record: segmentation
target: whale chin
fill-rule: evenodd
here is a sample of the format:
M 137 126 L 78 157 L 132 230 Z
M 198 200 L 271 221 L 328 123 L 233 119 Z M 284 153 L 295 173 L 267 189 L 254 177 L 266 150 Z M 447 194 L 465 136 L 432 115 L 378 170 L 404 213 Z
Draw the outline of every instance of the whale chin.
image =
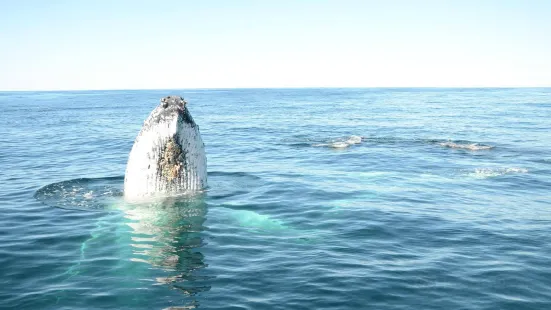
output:
M 161 99 L 161 104 L 153 110 L 145 122 L 135 141 L 129 156 L 125 175 L 124 188 L 124 197 L 127 202 L 144 201 L 152 199 L 186 195 L 190 195 L 202 191 L 207 185 L 207 165 L 204 144 L 200 136 L 199 127 L 194 121 L 186 106 L 186 102 L 180 96 L 171 96 Z

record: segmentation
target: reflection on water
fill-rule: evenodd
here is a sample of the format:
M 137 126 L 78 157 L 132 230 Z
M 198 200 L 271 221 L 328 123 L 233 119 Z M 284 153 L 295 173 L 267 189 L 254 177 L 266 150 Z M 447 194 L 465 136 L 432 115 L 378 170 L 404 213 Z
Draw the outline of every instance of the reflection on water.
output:
M 156 284 L 171 284 L 189 294 L 210 289 L 209 285 L 193 285 L 193 287 L 187 287 L 182 283 L 205 280 L 205 277 L 198 276 L 196 271 L 205 267 L 203 254 L 197 250 L 203 245 L 201 234 L 204 228 L 203 224 L 206 220 L 207 208 L 202 197 L 193 197 L 191 198 L 176 198 L 145 204 L 123 204 L 120 209 L 124 214 L 124 224 L 130 228 L 130 238 L 131 256 L 129 260 L 136 263 L 145 263 L 165 271 L 167 276 L 155 277 Z
M 43 187 L 35 193 L 35 198 L 47 205 L 86 212 L 78 215 L 90 219 L 86 226 L 74 227 L 75 232 L 80 233 L 82 237 L 79 242 L 78 255 L 71 257 L 71 261 L 56 275 L 59 285 L 51 294 L 44 294 L 43 298 L 53 303 L 55 309 L 68 305 L 88 306 L 79 298 L 78 287 L 91 286 L 95 288 L 95 296 L 111 300 L 106 302 L 112 305 L 126 306 L 131 309 L 140 308 L 143 304 L 154 305 L 158 296 L 171 296 L 171 304 L 179 308 L 191 309 L 198 306 L 197 293 L 210 290 L 210 277 L 204 274 L 205 260 L 202 252 L 204 224 L 208 210 L 204 194 L 192 196 L 167 198 L 161 200 L 129 204 L 122 199 L 122 176 L 94 179 L 74 179 L 51 184 Z M 117 284 L 113 287 L 108 285 L 112 281 Z M 72 249 L 76 250 L 74 243 Z

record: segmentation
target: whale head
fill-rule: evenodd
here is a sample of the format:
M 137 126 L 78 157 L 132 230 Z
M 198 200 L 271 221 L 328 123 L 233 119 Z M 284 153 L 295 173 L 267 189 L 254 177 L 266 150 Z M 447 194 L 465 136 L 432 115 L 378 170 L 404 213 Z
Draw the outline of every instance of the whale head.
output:
M 186 106 L 186 102 L 181 96 L 169 96 L 161 99 L 160 105 L 156 107 L 145 121 L 135 141 L 129 156 L 125 175 L 124 188 L 124 196 L 126 201 L 137 201 L 149 198 L 181 195 L 199 191 L 207 187 L 207 180 L 206 157 L 203 142 L 200 135 L 199 127 L 194 121 Z

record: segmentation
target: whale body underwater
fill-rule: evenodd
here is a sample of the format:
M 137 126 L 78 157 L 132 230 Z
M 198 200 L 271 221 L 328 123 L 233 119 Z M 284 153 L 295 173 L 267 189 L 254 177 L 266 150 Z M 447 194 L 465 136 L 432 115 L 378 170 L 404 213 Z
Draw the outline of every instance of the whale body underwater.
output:
M 124 199 L 131 202 L 158 197 L 167 197 L 193 193 L 203 190 L 207 185 L 207 163 L 204 146 L 199 130 L 199 126 L 194 121 L 186 106 L 186 102 L 181 96 L 169 96 L 161 99 L 161 103 L 151 113 L 145 121 L 141 130 L 136 138 L 128 159 L 124 181 Z

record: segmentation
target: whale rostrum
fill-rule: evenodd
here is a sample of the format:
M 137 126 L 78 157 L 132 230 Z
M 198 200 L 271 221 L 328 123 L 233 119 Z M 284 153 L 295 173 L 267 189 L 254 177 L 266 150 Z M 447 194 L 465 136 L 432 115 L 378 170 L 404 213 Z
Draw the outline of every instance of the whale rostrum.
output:
M 124 182 L 124 196 L 126 200 L 132 201 L 159 196 L 163 197 L 191 193 L 204 189 L 207 185 L 207 164 L 203 141 L 200 136 L 199 127 L 194 121 L 186 106 L 186 102 L 181 96 L 169 96 L 161 99 L 160 105 L 156 107 L 145 121 L 136 139 L 129 155 Z

